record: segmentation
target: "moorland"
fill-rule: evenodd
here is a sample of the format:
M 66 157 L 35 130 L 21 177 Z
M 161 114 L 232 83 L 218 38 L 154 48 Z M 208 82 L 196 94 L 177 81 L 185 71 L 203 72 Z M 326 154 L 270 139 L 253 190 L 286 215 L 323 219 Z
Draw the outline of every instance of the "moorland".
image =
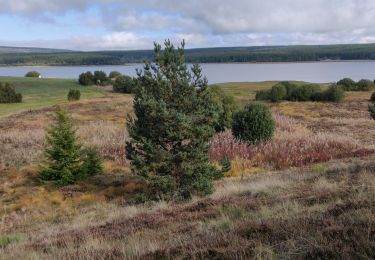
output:
M 375 254 L 375 154 L 375 123 L 368 111 L 371 91 L 347 91 L 341 103 L 319 102 L 265 102 L 271 109 L 276 125 L 275 136 L 269 143 L 250 145 L 235 139 L 229 131 L 216 134 L 212 140 L 209 155 L 210 161 L 214 164 L 225 154 L 231 161 L 231 168 L 222 179 L 215 182 L 215 191 L 205 198 L 195 197 L 189 202 L 181 203 L 164 201 L 135 204 L 131 201 L 146 185 L 141 178 L 130 171 L 129 162 L 125 159 L 126 117 L 133 114 L 133 94 L 114 93 L 111 87 L 80 87 L 75 80 L 14 78 L 0 78 L 0 80 L 12 83 L 23 96 L 24 102 L 17 104 L 0 104 L 0 259 L 53 259 L 216 258 L 224 259 L 253 257 L 261 259 L 292 258 L 372 258 Z M 104 174 L 91 177 L 85 181 L 62 187 L 51 184 L 42 184 L 37 180 L 39 163 L 43 160 L 46 130 L 52 119 L 53 112 L 64 108 L 71 116 L 82 143 L 96 145 L 103 160 Z M 227 83 L 218 85 L 228 94 L 232 94 L 240 106 L 254 100 L 256 91 L 270 88 L 278 82 L 258 82 L 254 83 Z M 72 88 L 81 90 L 83 99 L 73 102 L 66 101 L 66 93 Z

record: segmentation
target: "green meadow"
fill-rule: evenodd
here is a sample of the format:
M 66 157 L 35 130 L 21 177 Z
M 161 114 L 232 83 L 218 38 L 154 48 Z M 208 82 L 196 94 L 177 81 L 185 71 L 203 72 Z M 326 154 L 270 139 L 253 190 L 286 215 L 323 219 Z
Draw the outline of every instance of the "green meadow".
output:
M 46 107 L 47 106 L 59 104 L 67 102 L 67 96 L 69 89 L 79 89 L 81 92 L 81 99 L 86 99 L 95 97 L 99 97 L 103 95 L 103 90 L 97 87 L 83 87 L 79 85 L 76 79 L 62 79 L 52 78 L 46 79 L 18 77 L 0 77 L 0 82 L 8 82 L 13 86 L 14 86 L 17 92 L 23 95 L 23 103 L 4 104 L 0 104 L 0 117 L 19 112 Z

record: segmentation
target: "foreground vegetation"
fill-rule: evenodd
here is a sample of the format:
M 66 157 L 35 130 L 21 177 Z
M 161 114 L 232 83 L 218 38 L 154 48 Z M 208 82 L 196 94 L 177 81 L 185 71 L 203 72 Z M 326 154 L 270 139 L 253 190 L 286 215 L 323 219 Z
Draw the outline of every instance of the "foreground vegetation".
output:
M 347 44 L 345 45 L 323 45 L 271 46 L 212 48 L 191 49 L 186 51 L 186 61 L 196 63 L 231 62 L 296 62 L 311 61 L 334 60 L 375 60 L 375 44 Z M 153 58 L 153 52 L 150 50 L 126 51 L 77 52 L 67 51 L 41 51 L 36 50 L 33 54 L 32 50 L 28 53 L 21 53 L 7 52 L 0 53 L 0 65 L 68 65 L 119 65 L 127 63 L 140 63 Z

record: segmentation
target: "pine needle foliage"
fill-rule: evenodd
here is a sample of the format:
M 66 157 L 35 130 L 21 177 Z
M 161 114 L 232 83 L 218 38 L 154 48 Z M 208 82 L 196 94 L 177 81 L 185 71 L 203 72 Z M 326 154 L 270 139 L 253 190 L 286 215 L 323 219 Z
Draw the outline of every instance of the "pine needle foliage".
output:
M 155 43 L 154 52 L 155 59 L 153 63 L 146 62 L 143 69 L 138 72 L 137 84 L 134 102 L 135 118 L 129 117 L 127 125 L 130 138 L 126 145 L 128 159 L 130 159 L 133 172 L 144 177 L 148 182 L 149 191 L 147 195 L 149 199 L 184 200 L 190 199 L 193 194 L 202 196 L 211 193 L 213 189 L 213 180 L 221 176 L 219 171 L 208 162 L 209 141 L 215 132 L 214 126 L 217 122 L 219 115 L 219 107 L 203 93 L 207 86 L 207 79 L 202 77 L 201 68 L 196 64 L 189 69 L 185 63 L 184 54 L 184 42 L 177 48 L 167 40 L 163 51 L 160 45 Z

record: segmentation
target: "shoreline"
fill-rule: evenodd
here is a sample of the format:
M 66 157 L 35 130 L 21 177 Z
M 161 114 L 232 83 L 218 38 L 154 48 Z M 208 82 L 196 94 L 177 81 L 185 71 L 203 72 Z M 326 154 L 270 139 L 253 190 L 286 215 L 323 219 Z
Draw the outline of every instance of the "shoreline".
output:
M 331 60 L 309 61 L 299 61 L 267 62 L 202 62 L 197 64 L 213 64 L 217 65 L 224 64 L 291 64 L 318 63 L 337 63 L 360 62 L 366 62 L 370 63 L 375 62 L 375 58 L 374 60 Z M 14 67 L 23 68 L 21 67 L 28 68 L 36 68 L 59 67 L 98 67 L 102 66 L 109 67 L 128 66 L 139 65 L 143 65 L 144 63 L 145 62 L 140 62 L 138 63 L 129 63 L 113 65 L 112 64 L 108 65 L 103 64 L 99 65 L 83 65 L 85 64 L 79 65 L 0 65 L 0 68 L 10 68 Z M 192 63 L 188 62 L 187 64 L 195 64 L 197 63 Z

